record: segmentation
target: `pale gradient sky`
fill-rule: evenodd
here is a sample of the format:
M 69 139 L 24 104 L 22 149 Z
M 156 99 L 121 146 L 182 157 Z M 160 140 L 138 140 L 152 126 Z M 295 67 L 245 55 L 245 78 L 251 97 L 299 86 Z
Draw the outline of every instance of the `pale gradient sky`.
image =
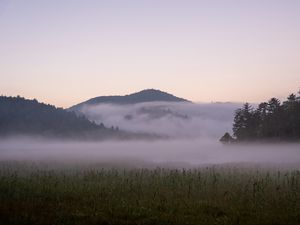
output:
M 281 98 L 300 88 L 300 0 L 209 0 L 205 1 L 175 0 L 118 0 L 94 1 L 84 0 L 80 1 L 72 0 L 25 0 L 0 0 L 0 95 L 20 95 L 60 106 L 67 107 L 95 96 L 118 94 L 126 94 L 148 88 L 160 89 L 191 100 L 204 102 L 217 101 L 239 101 L 260 102 L 274 96 Z

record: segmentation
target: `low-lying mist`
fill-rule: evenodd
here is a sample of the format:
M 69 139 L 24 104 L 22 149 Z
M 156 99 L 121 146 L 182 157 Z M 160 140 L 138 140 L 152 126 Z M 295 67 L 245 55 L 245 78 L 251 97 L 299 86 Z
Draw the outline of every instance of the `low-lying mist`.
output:
M 80 111 L 82 113 L 88 118 L 98 123 L 104 123 L 104 125 L 118 127 L 121 129 L 136 132 L 146 132 L 159 134 L 173 138 L 196 138 L 201 137 L 218 139 L 227 131 L 231 131 L 234 111 L 242 105 L 235 103 L 208 103 L 204 104 L 186 103 L 151 102 L 149 103 L 142 103 L 130 105 L 117 105 L 109 104 L 87 105 L 82 107 Z
M 165 140 L 131 141 L 75 141 L 50 140 L 31 137 L 0 139 L 0 160 L 27 160 L 42 161 L 81 162 L 99 162 L 114 166 L 116 162 L 133 167 L 165 166 L 186 167 L 217 164 L 257 164 L 266 165 L 270 164 L 300 165 L 300 144 L 241 144 L 223 145 L 218 141 L 225 131 L 231 131 L 234 112 L 239 106 L 238 104 L 226 103 L 202 104 L 180 103 L 145 103 L 133 105 L 109 105 L 105 104 L 85 107 L 81 110 L 88 118 L 99 123 L 103 122 L 107 126 L 117 126 L 121 129 L 137 132 L 150 132 L 167 135 L 171 138 Z
M 148 142 L 142 141 L 136 141 L 114 142 L 110 141 L 100 142 L 64 142 L 40 140 L 36 140 L 27 138 L 21 139 L 9 139 L 0 141 L 0 161 L 11 160 L 28 160 L 41 161 L 43 160 L 69 162 L 120 162 L 133 167 L 148 167 L 149 165 L 164 166 L 186 167 L 216 164 L 259 164 L 263 165 L 273 164 L 292 165 L 300 168 L 300 144 L 267 144 L 243 145 L 239 144 L 233 145 L 223 145 L 212 139 L 189 139 Z

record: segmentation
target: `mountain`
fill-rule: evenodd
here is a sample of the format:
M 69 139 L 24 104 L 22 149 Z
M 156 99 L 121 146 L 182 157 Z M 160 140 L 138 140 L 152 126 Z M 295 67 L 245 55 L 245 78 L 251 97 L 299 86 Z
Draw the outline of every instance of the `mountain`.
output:
M 120 140 L 131 139 L 138 139 L 149 140 L 167 138 L 153 133 L 132 132 L 128 132 L 115 127 L 107 128 L 101 123 L 97 124 L 89 120 L 84 116 L 75 114 L 75 113 L 47 104 L 41 103 L 36 100 L 30 100 L 20 97 L 12 97 L 0 96 L 0 138 L 15 136 L 33 136 L 51 138 L 83 140 L 93 140 L 116 139 Z
M 107 104 L 113 104 L 124 105 L 140 103 L 149 102 L 189 102 L 188 100 L 174 96 L 174 95 L 159 90 L 151 89 L 147 89 L 139 92 L 123 96 L 102 96 L 93 98 L 86 101 L 73 106 L 69 108 L 69 110 L 74 111 L 76 111 L 85 105 L 93 105 L 106 103 Z
M 122 133 L 116 129 L 111 129 L 107 128 L 102 124 L 98 125 L 90 121 L 86 118 L 82 116 L 77 116 L 74 112 L 69 112 L 61 108 L 57 108 L 54 106 L 48 104 L 40 103 L 36 100 L 30 100 L 20 97 L 12 97 L 0 96 L 0 136 L 2 137 L 14 135 L 31 135 L 51 137 L 72 138 L 84 138 L 88 137 L 99 138 L 115 136 Z

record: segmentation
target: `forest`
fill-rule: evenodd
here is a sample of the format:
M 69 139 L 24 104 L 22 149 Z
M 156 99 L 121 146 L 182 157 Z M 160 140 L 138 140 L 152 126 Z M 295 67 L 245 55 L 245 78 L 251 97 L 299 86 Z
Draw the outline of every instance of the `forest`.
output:
M 102 124 L 98 125 L 90 121 L 83 116 L 76 115 L 74 112 L 69 112 L 61 108 L 57 108 L 54 106 L 48 104 L 40 103 L 35 99 L 29 100 L 19 96 L 15 97 L 0 96 L 0 134 L 2 137 L 12 135 L 37 135 L 51 137 L 79 137 L 92 136 L 101 137 L 105 134 L 110 134 L 115 133 L 115 131 L 107 128 Z
M 237 109 L 234 116 L 233 127 L 233 131 L 234 139 L 227 133 L 219 140 L 222 142 L 259 141 L 300 141 L 300 92 L 299 90 L 298 95 L 290 94 L 285 101 L 281 102 L 279 99 L 273 97 L 267 102 L 260 103 L 256 108 L 248 103 L 245 103 L 242 108 Z

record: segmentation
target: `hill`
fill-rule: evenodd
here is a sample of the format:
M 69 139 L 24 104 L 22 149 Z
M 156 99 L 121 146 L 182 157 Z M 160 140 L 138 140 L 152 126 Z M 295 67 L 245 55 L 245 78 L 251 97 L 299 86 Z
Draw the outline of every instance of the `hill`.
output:
M 104 104 L 102 103 L 109 104 L 134 104 L 146 102 L 189 102 L 188 100 L 174 96 L 174 95 L 159 90 L 151 89 L 147 89 L 139 92 L 123 96 L 102 96 L 93 98 L 86 101 L 73 106 L 68 109 L 73 110 L 75 111 L 81 108 L 82 106 L 87 105 Z
M 121 132 L 115 129 L 106 128 L 103 124 L 98 125 L 90 121 L 83 116 L 79 116 L 72 112 L 69 112 L 61 108 L 57 108 L 54 106 L 48 104 L 40 103 L 36 100 L 30 100 L 19 97 L 12 97 L 0 96 L 0 136 L 2 137 L 14 135 L 33 135 L 51 137 L 88 138 L 100 138 L 116 136 L 120 134 Z

